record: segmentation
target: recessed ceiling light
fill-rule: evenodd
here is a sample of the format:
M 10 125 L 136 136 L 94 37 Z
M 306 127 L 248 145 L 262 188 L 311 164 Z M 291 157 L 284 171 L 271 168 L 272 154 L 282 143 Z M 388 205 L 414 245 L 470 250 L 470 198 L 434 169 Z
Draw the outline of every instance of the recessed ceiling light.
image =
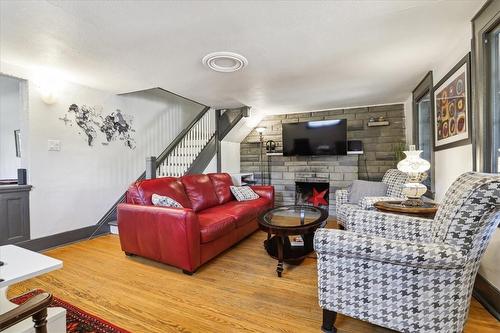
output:
M 215 71 L 220 72 L 234 72 L 243 69 L 248 64 L 248 60 L 243 56 L 239 54 L 231 52 L 215 52 L 206 55 L 202 60 L 202 63 L 209 68 Z

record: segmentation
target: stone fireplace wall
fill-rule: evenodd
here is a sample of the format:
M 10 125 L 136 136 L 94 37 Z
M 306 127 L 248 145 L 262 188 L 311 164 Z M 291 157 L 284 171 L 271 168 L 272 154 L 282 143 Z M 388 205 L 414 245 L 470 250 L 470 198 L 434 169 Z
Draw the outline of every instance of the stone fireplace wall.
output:
M 380 180 L 387 169 L 395 167 L 394 150 L 394 145 L 405 141 L 404 116 L 404 104 L 394 104 L 378 106 L 291 114 L 267 116 L 256 126 L 266 127 L 263 137 L 264 143 L 268 140 L 274 140 L 277 144 L 277 151 L 282 151 L 282 123 L 287 123 L 334 119 L 348 119 L 348 140 L 363 140 L 364 155 L 330 156 L 266 156 L 265 145 L 262 151 L 262 157 L 264 165 L 264 179 L 270 178 L 270 183 L 276 187 L 276 205 L 294 204 L 295 198 L 295 181 L 330 182 L 330 213 L 335 211 L 334 199 L 336 190 L 347 187 L 356 179 Z M 253 172 L 260 184 L 259 159 L 259 134 L 253 130 L 241 143 L 241 172 Z M 390 122 L 390 126 L 374 127 L 367 127 L 368 118 L 383 116 Z M 271 169 L 268 170 L 267 158 Z

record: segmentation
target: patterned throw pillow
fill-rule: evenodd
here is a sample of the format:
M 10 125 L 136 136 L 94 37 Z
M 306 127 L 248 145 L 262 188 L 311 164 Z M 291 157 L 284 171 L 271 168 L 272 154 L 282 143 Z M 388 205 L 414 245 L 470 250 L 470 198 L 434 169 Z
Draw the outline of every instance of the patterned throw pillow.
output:
M 173 199 L 167 196 L 162 196 L 157 194 L 153 194 L 151 200 L 154 206 L 170 207 L 177 208 L 183 208 L 183 207 L 180 203 Z
M 253 191 L 250 187 L 246 186 L 236 187 L 238 186 L 230 186 L 230 190 L 237 200 L 238 201 L 247 201 L 257 199 L 259 198 L 259 195 Z

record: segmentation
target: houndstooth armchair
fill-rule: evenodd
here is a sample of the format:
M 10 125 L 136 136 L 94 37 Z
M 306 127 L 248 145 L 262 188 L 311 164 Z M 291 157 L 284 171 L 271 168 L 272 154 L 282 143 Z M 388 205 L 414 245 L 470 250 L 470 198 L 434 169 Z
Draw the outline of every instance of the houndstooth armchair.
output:
M 434 220 L 413 218 L 370 211 L 357 212 L 357 218 L 364 220 L 353 226 L 353 231 L 321 229 L 316 231 L 314 245 L 318 258 L 319 303 L 323 310 L 323 331 L 337 332 L 334 326 L 336 312 L 403 332 L 462 332 L 468 313 L 473 285 L 481 258 L 494 231 L 500 221 L 500 175 L 474 173 L 462 174 L 448 190 Z
M 349 216 L 353 211 L 362 210 L 368 210 L 373 208 L 373 204 L 378 201 L 388 201 L 407 200 L 402 193 L 402 185 L 406 183 L 408 178 L 408 175 L 396 169 L 389 169 L 384 175 L 382 182 L 388 185 L 386 196 L 378 197 L 366 197 L 361 200 L 359 204 L 349 203 L 349 190 L 345 189 L 336 191 L 336 208 L 337 222 L 346 229 L 350 228 L 349 224 L 350 222 Z

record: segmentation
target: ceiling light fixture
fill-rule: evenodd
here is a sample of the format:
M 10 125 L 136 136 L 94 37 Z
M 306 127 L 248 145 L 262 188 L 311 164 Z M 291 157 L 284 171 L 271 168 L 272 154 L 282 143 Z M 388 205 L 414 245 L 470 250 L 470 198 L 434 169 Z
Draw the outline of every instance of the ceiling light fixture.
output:
M 202 63 L 209 68 L 215 71 L 228 73 L 229 72 L 234 72 L 242 69 L 247 66 L 248 60 L 243 56 L 239 54 L 231 52 L 216 52 L 205 55 L 202 60 Z

